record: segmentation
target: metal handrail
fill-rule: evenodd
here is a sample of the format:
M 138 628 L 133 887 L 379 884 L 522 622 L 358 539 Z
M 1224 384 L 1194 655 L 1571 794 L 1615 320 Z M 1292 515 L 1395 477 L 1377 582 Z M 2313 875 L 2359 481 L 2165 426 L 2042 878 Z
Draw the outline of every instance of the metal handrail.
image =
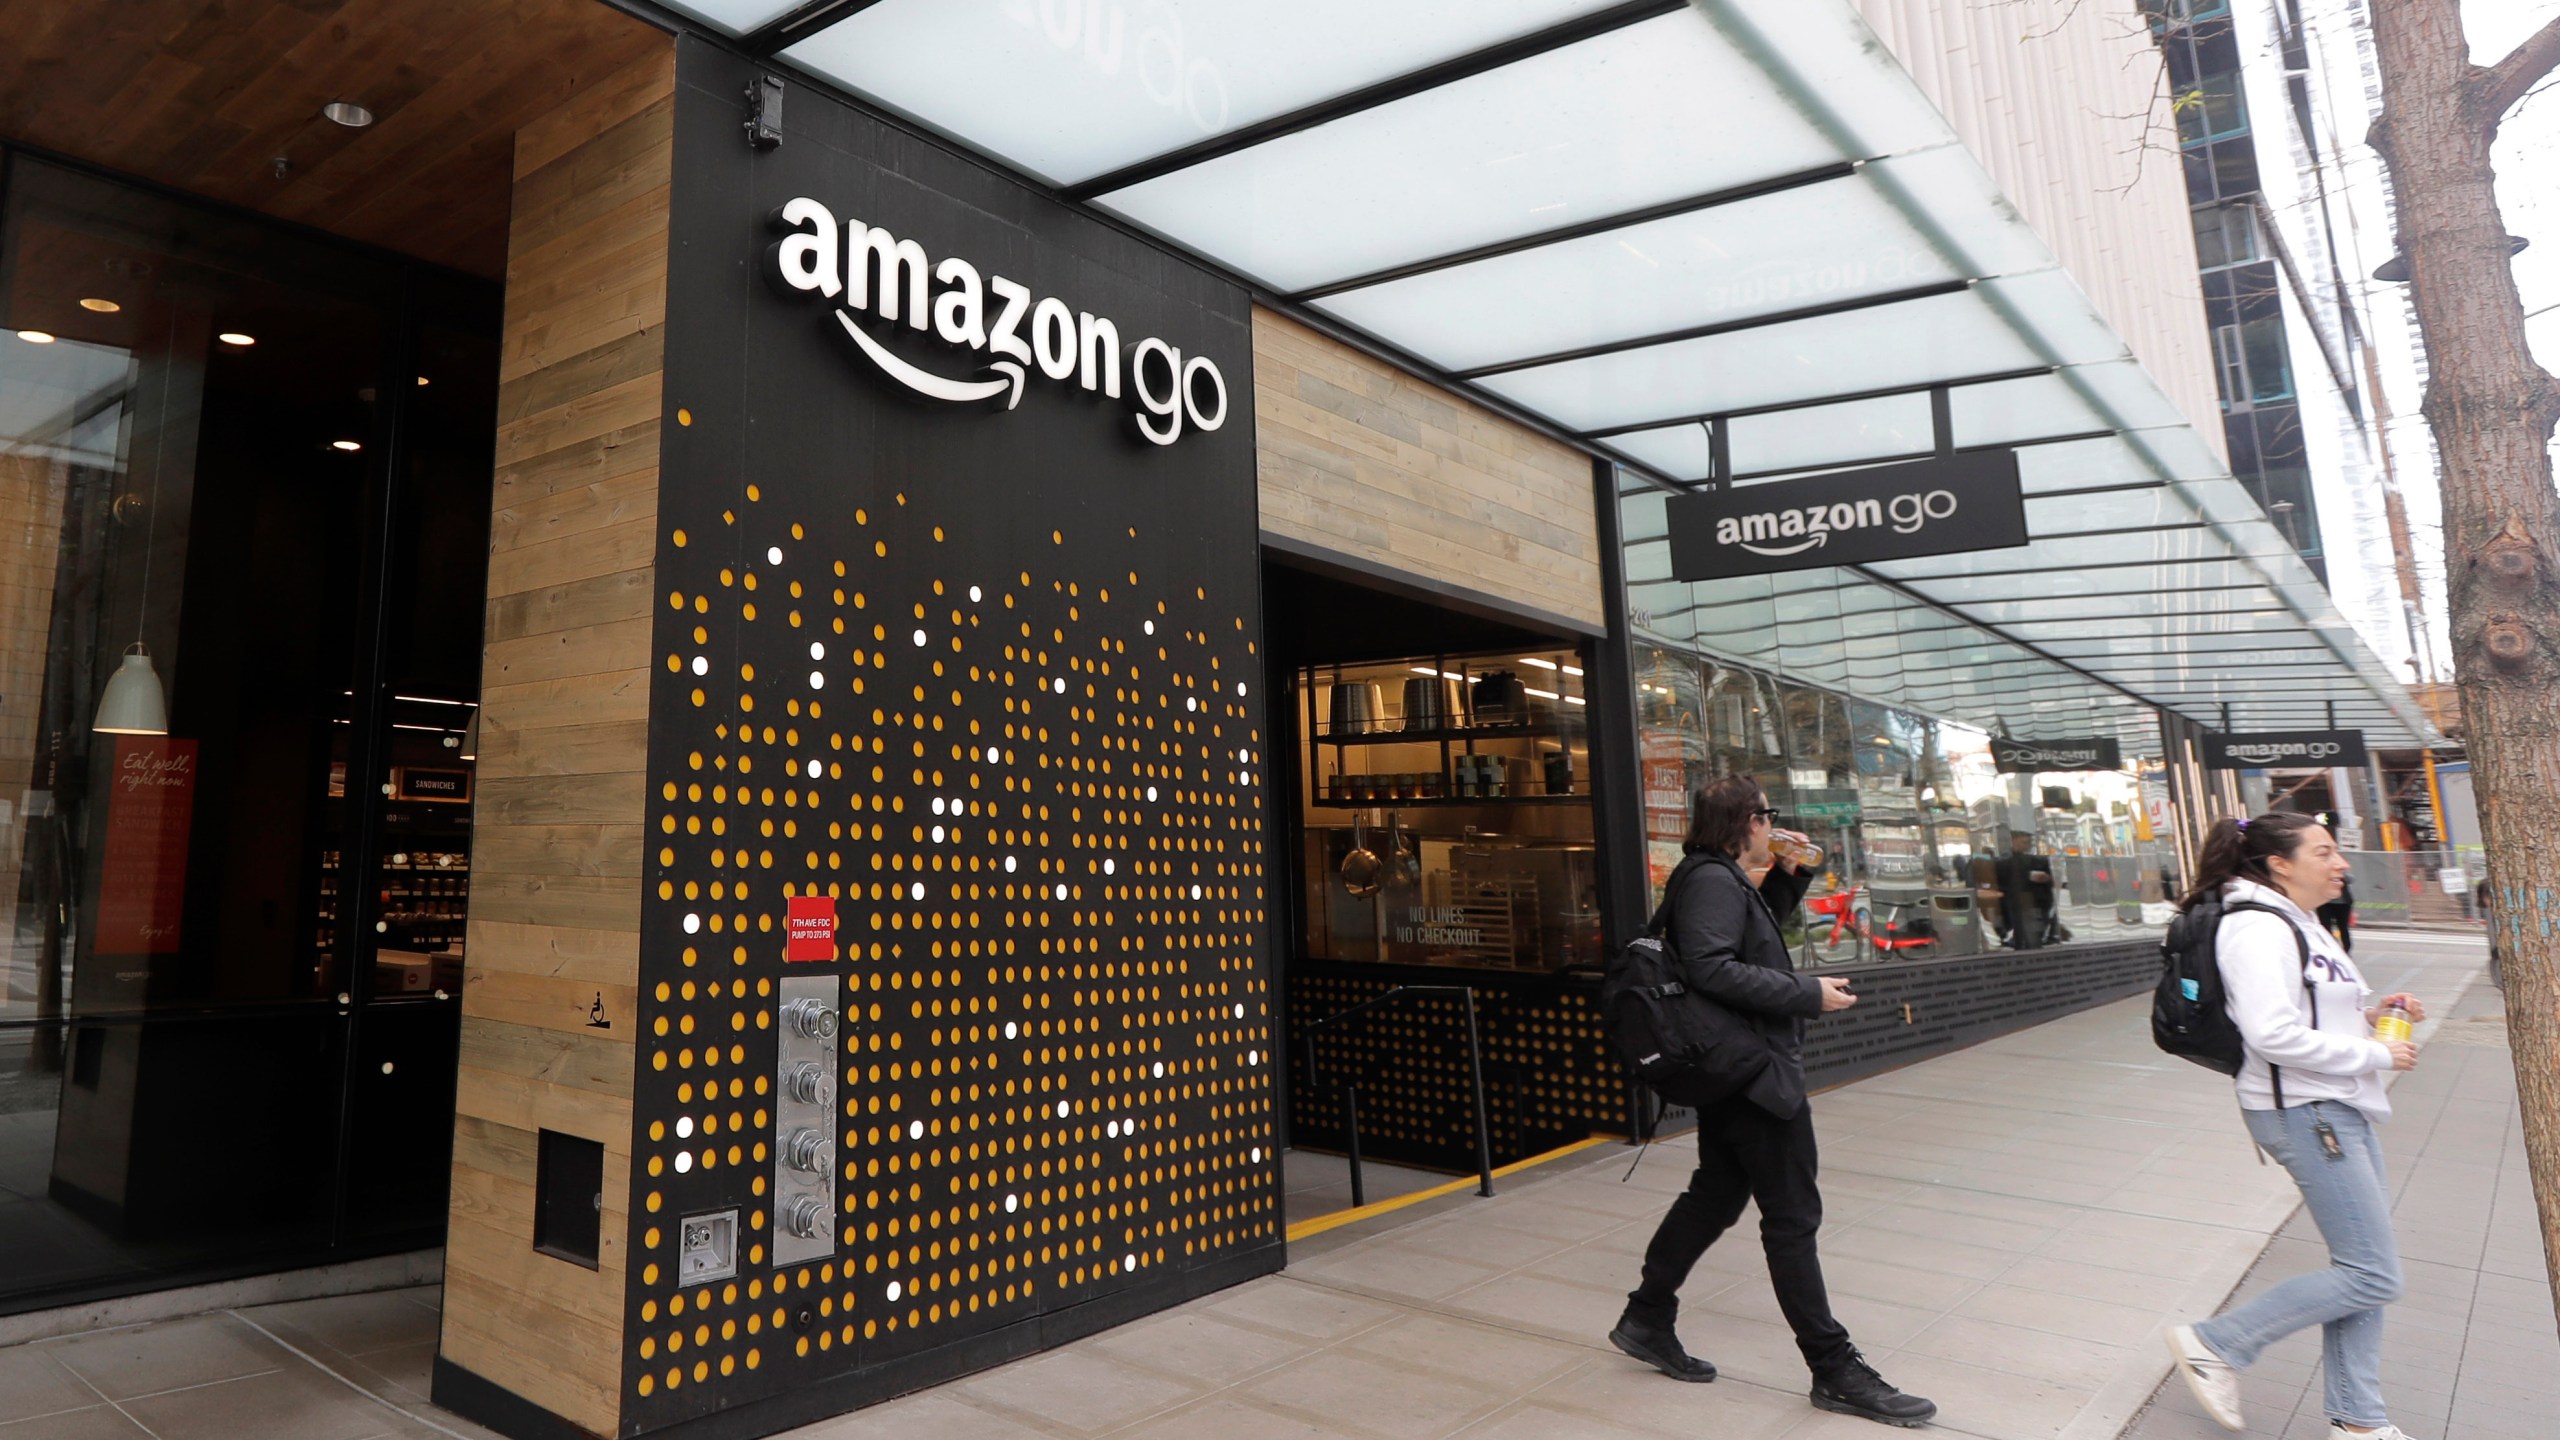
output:
M 1311 1088 L 1321 1081 L 1314 1041 L 1318 1033 L 1406 995 L 1454 995 L 1462 1000 L 1471 1080 L 1476 1144 L 1480 1183 L 1478 1195 L 1489 1198 L 1494 1194 L 1490 1156 L 1489 1123 L 1476 1007 L 1471 987 L 1442 985 L 1400 985 L 1306 1026 L 1303 1034 L 1307 1079 Z M 1357 1083 L 1346 1082 L 1343 1086 L 1353 1208 L 1366 1204 L 1359 1134 Z

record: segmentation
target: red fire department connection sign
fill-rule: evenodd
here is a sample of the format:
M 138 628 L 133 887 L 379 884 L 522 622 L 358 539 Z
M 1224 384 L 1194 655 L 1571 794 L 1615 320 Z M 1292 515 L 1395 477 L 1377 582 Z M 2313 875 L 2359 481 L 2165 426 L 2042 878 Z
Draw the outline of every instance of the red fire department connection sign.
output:
M 836 900 L 826 896 L 795 896 L 788 900 L 785 962 L 826 962 L 836 959 Z

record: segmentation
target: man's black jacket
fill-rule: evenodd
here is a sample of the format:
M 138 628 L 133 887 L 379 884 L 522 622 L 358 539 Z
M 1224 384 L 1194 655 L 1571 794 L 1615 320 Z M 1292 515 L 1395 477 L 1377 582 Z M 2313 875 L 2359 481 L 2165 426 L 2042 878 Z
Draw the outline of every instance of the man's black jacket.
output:
M 1755 893 L 1737 862 L 1723 855 L 1695 851 L 1671 880 L 1666 935 L 1692 989 L 1722 1004 L 1736 1021 L 1751 1025 L 1770 1051 L 1772 1063 L 1741 1092 L 1754 1103 L 1779 1118 L 1791 1118 L 1804 1106 L 1806 1095 L 1801 1056 L 1802 1020 L 1821 1013 L 1821 987 L 1813 975 L 1796 973 L 1776 919 L 1796 909 L 1812 877 L 1773 864 Z

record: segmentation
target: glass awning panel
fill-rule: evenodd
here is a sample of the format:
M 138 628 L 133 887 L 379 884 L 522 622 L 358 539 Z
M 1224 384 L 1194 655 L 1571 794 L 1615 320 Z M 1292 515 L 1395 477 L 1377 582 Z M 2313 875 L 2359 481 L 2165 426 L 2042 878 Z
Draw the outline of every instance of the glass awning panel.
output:
M 1580 431 L 1602 431 L 1656 421 L 1929 383 L 1957 375 L 2036 367 L 2042 358 L 2005 322 L 1977 287 L 1882 308 L 1858 310 L 1557 363 L 1487 377 L 1480 383 L 1497 395 Z
M 1100 196 L 1096 203 L 1288 293 L 1424 260 L 1852 159 L 1786 106 L 1771 79 L 1684 9 Z
M 1623 563 L 1640 632 L 1795 676 L 2021 734 L 2148 733 L 2153 701 L 2205 723 L 2300 714 L 2315 693 L 2392 746 L 2433 737 L 2396 678 L 2356 637 L 2288 540 L 1963 146 L 1847 0 L 1732 0 L 1646 7 L 1599 0 L 1409 0 L 1389 7 L 1223 0 L 885 0 L 820 14 L 774 0 L 680 0 L 690 10 L 803 68 L 1244 278 L 1456 389 L 1516 410 L 1630 466 Z M 1936 452 L 2016 445 L 2032 540 L 2017 548 L 1694 584 L 1672 581 L 1657 486 L 1760 482 Z M 1938 433 L 1930 391 L 1943 388 L 1948 425 Z
M 1398 335 L 1415 354 L 1455 372 L 1572 350 L 1864 299 L 1961 278 L 1882 188 L 1881 172 L 1907 162 L 1887 159 L 1865 171 L 1324 296 L 1314 307 L 1374 333 Z M 1857 237 L 1840 251 L 1804 247 L 1806 233 L 1839 233 Z
M 1088 0 L 886 0 L 788 47 L 783 58 L 1056 184 L 1071 184 L 1609 8 L 1616 0 L 1403 0 L 1386 6 L 1357 0 L 1294 0 L 1287 5 L 1178 0 L 1093 4 Z M 722 0 L 719 8 L 756 9 L 764 0 Z

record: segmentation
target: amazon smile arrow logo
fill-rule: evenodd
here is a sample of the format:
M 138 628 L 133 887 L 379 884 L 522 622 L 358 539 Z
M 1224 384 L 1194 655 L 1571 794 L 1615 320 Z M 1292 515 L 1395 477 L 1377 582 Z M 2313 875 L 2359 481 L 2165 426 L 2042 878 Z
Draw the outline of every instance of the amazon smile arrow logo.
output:
M 1206 433 L 1223 427 L 1229 400 L 1222 373 L 1206 356 L 1190 356 L 1155 336 L 1123 346 L 1117 324 L 1050 297 L 1035 298 L 1027 286 L 953 256 L 933 263 L 919 244 L 854 218 L 839 223 L 826 206 L 805 197 L 792 200 L 770 217 L 779 238 L 766 248 L 765 277 L 783 295 L 813 294 L 839 302 L 834 316 L 857 350 L 888 378 L 918 396 L 947 403 L 989 403 L 1001 396 L 1008 411 L 1018 408 L 1030 371 L 1106 398 L 1130 398 L 1133 430 L 1150 443 L 1170 447 L 1188 426 Z M 905 360 L 883 342 L 901 325 L 987 359 L 977 378 L 953 379 Z M 878 336 L 860 321 L 865 315 L 879 322 Z

